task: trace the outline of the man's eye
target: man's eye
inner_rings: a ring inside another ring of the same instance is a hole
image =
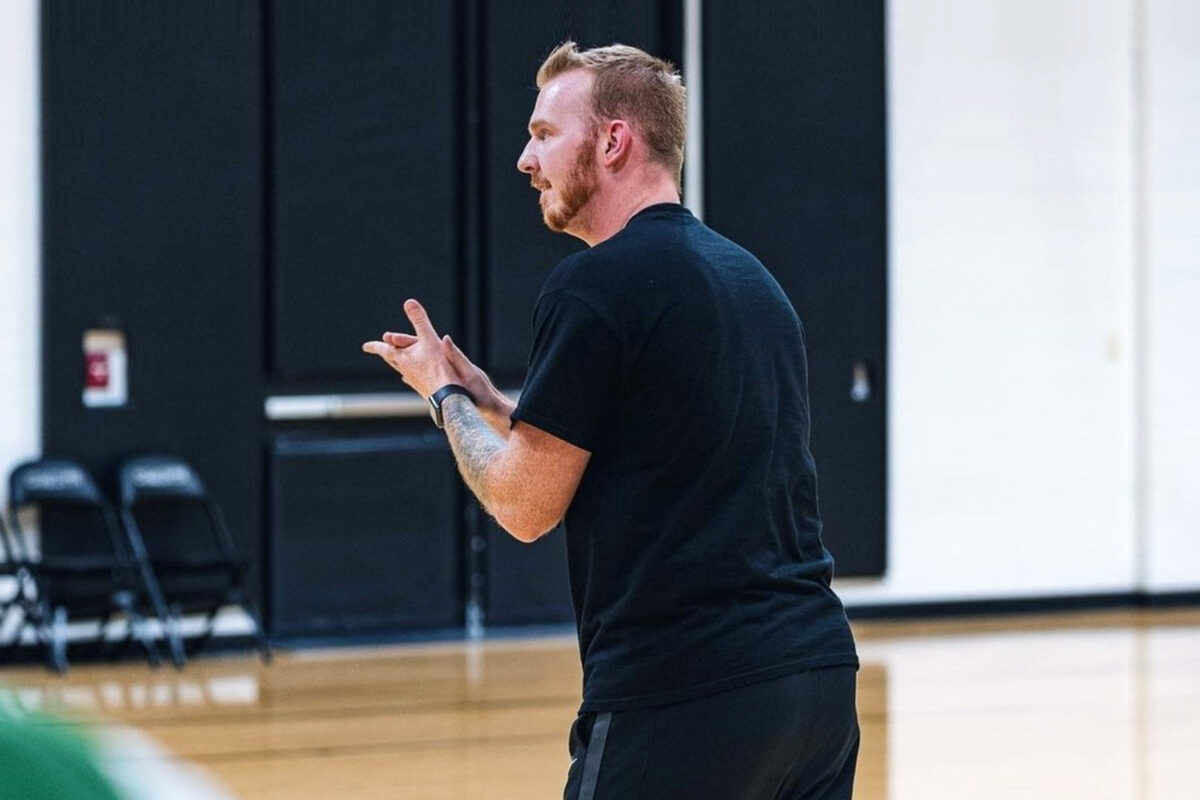
[[[535,135],[538,140],[542,141],[546,139],[548,135],[545,130],[539,130]]]

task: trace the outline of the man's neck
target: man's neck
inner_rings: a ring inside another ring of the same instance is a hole
[[[663,203],[680,203],[680,196],[673,182],[668,179],[637,187],[635,191],[621,191],[616,187],[611,187],[608,192],[597,192],[589,205],[594,207],[589,209],[587,230],[567,232],[583,240],[591,247],[603,242],[623,229],[630,219],[642,210],[650,206]]]

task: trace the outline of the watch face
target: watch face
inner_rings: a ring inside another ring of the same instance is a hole
[[[443,427],[443,421],[440,407],[431,396],[429,399],[430,407],[430,415],[436,427],[441,428]]]

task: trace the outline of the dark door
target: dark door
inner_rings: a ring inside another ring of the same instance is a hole
[[[825,542],[836,558],[838,575],[881,575],[886,565],[886,306],[887,302],[884,53],[884,2],[797,2],[774,0],[750,4],[729,0],[704,0],[704,126],[705,222],[755,253],[775,275],[798,310],[807,331],[812,417],[812,447],[817,462]]]
[[[270,154],[268,275],[270,282],[269,372],[275,391],[344,392],[366,382],[399,390],[390,370],[358,350],[363,340],[406,325],[401,305],[407,297],[419,297],[443,332],[458,333],[460,148],[458,55],[455,4],[401,0],[363,0],[350,4],[333,0],[271,3],[269,7],[269,112],[267,118]]]
[[[421,299],[441,333],[461,334],[460,200],[462,183],[461,54],[457,4],[394,0],[271,2],[267,24],[269,183],[267,374],[270,394],[347,398],[366,392],[405,393],[408,387],[377,358],[362,354],[360,344],[388,330],[408,330],[401,305],[408,296]],[[269,424],[271,615],[274,633],[288,636],[329,635],[454,626],[461,623],[461,492],[445,444],[424,415],[416,420],[273,421]]]

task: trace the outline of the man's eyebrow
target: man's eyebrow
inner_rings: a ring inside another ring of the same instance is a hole
[[[539,129],[548,129],[553,128],[548,121],[539,118],[531,120],[528,126],[528,130],[531,134],[535,132]]]

